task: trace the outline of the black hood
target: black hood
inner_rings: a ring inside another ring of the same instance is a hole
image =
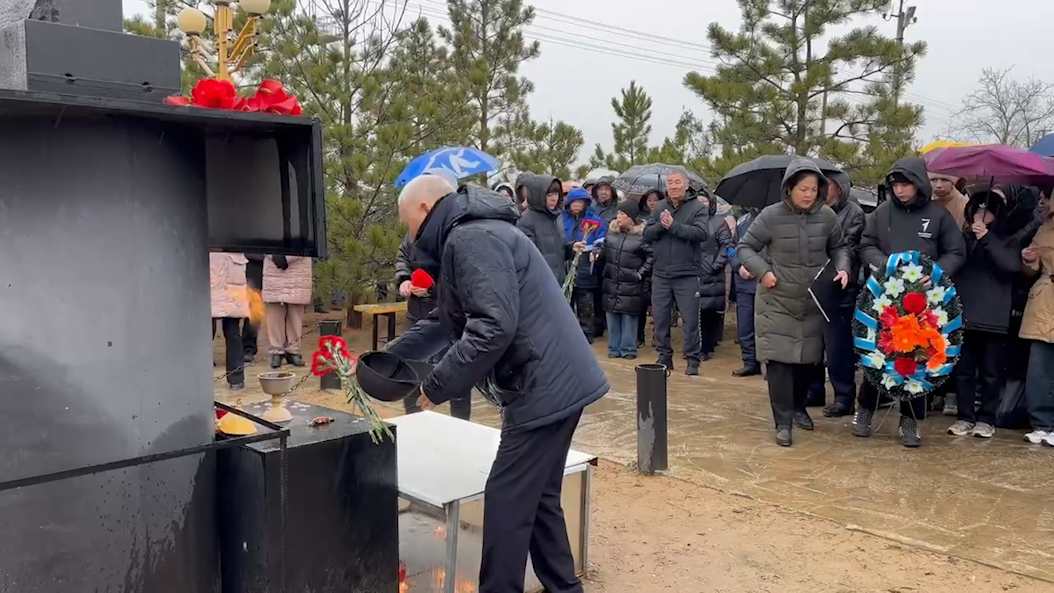
[[[464,185],[458,192],[449,194],[438,201],[429,213],[418,232],[415,242],[412,259],[414,266],[424,269],[434,278],[439,278],[439,264],[444,243],[451,229],[457,225],[477,220],[500,220],[515,225],[519,217],[519,212],[505,197],[498,193],[476,185]]]
[[[560,185],[561,181],[557,178],[553,176],[532,174],[527,176],[519,183],[528,187],[529,195],[527,201],[529,209],[539,212],[548,213],[555,216],[559,214],[561,205],[559,202],[556,208],[551,210],[546,207],[546,196],[550,188],[553,183]]]
[[[914,157],[904,157],[897,161],[885,178],[886,184],[889,188],[891,202],[897,206],[909,210],[928,203],[932,197],[932,189],[926,168],[925,162],[922,158]],[[916,187],[917,191],[915,198],[907,203],[901,202],[892,191],[892,184],[894,177],[903,176]]]
[[[590,191],[593,200],[596,205],[606,207],[611,204],[617,205],[618,201],[618,193],[612,185],[616,178],[609,176],[605,176],[598,179],[592,187]],[[609,201],[603,204],[602,205],[598,198],[598,188],[601,186],[606,186],[611,188],[611,197]]]
[[[642,215],[651,213],[651,211],[647,204],[647,197],[653,193],[657,195],[658,201],[664,199],[663,192],[657,189],[646,192],[646,193],[641,196],[638,201],[638,205],[642,214]]]
[[[833,207],[836,211],[841,209],[851,198],[851,191],[852,185],[849,175],[843,172],[837,172],[828,174],[829,181],[838,185],[841,192],[840,201]]]
[[[814,173],[818,179],[818,197],[808,212],[812,213],[819,211],[825,203],[827,192],[828,181],[816,163],[810,159],[800,157],[795,159],[788,165],[783,178],[782,187],[783,200],[793,210],[798,210],[791,201],[790,194],[794,178],[802,173]],[[712,207],[716,209],[716,200],[711,199]]]

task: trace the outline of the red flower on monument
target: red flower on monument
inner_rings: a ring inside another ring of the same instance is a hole
[[[239,101],[236,88],[231,82],[213,79],[201,79],[191,91],[191,104],[198,107],[215,109],[234,110]]]
[[[906,294],[903,298],[903,306],[906,312],[913,314],[920,314],[928,308],[926,295],[916,292],[912,292]]]
[[[164,102],[168,105],[186,107],[192,106],[203,108],[252,112],[263,112],[281,115],[298,116],[302,115],[302,108],[296,96],[288,94],[280,82],[272,79],[266,79],[252,96],[247,98],[238,97],[237,90],[231,82],[212,79],[201,79],[191,91],[191,98],[180,96],[167,97]]]
[[[265,79],[254,95],[245,101],[245,110],[253,112],[259,111],[283,115],[302,116],[302,108],[297,97],[288,94],[280,82],[272,79]]]

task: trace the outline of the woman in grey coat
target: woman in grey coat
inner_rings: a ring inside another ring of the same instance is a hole
[[[798,158],[788,167],[783,180],[783,200],[762,210],[738,245],[739,257],[751,276],[759,280],[755,300],[755,325],[758,359],[766,363],[769,392],[779,445],[790,447],[792,424],[806,430],[813,430],[813,422],[804,408],[811,366],[823,362],[825,319],[808,292],[815,277],[830,259],[837,272],[834,279],[844,290],[847,285],[850,260],[837,215],[825,204],[827,180],[811,160]]]

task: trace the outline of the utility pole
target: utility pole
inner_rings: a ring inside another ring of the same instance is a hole
[[[899,0],[899,5],[898,12],[887,16],[885,20],[890,20],[895,17],[897,21],[897,31],[896,40],[899,46],[903,49],[905,32],[910,25],[918,21],[915,16],[916,6],[911,6],[905,7],[905,0]],[[894,66],[892,78],[893,85],[894,105],[898,104],[901,92],[902,82],[902,65],[899,63]]]

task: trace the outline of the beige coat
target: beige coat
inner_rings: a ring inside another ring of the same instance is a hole
[[[1025,272],[1039,276],[1029,292],[1028,299],[1023,316],[1019,337],[1027,339],[1054,343],[1054,283],[1051,278],[1054,273],[1054,219],[1048,218],[1037,232],[1032,245],[1040,248],[1040,269],[1032,270],[1026,262],[1024,267]]]
[[[264,303],[300,304],[305,305],[312,303],[312,259],[307,257],[286,256],[289,265],[286,270],[279,270],[270,256],[264,259],[262,299]]]
[[[210,284],[211,310],[213,318],[249,318],[249,305],[247,293],[246,272],[247,259],[243,254],[231,253],[210,253]]]

